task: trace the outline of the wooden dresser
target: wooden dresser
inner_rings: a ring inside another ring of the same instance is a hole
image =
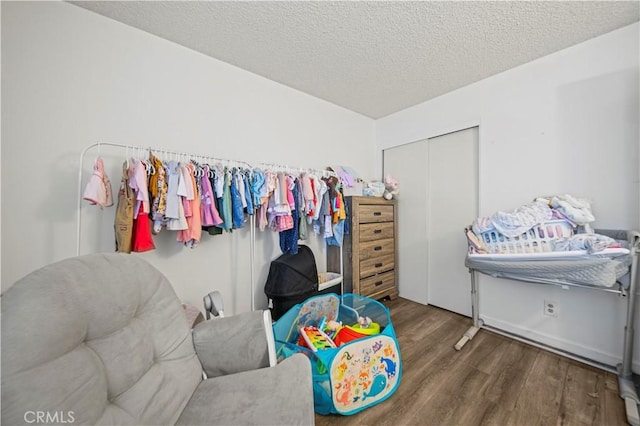
[[[358,197],[354,196],[346,198],[350,219],[350,233],[344,236],[343,253],[343,263],[344,291],[359,294],[376,299],[380,299],[387,296],[394,298],[398,296],[396,267],[397,261],[397,246],[396,242],[397,230],[397,204],[395,200],[388,201],[378,197]],[[327,266],[332,270],[339,270],[339,250],[335,247],[331,247],[328,251]]]

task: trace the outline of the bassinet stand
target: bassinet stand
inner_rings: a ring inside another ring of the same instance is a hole
[[[623,289],[617,290],[606,288],[600,288],[562,282],[555,282],[551,280],[528,280],[514,275],[502,274],[501,277],[520,281],[563,286],[583,287],[597,290],[618,293],[622,296],[627,296],[627,309],[624,333],[623,354],[622,362],[611,372],[617,372],[619,385],[620,396],[625,402],[627,421],[634,426],[640,426],[640,417],[638,407],[640,400],[634,380],[632,368],[634,336],[634,323],[636,304],[636,295],[638,284],[638,259],[640,255],[640,232],[629,232],[628,237],[631,244],[632,260],[630,271],[629,287],[626,291]],[[479,303],[478,284],[476,278],[476,272],[485,273],[480,270],[469,268],[471,280],[472,325],[453,347],[457,350],[461,350],[464,345],[473,338],[482,327],[492,331],[565,356],[595,365],[601,368],[604,366],[576,355],[539,343],[532,341],[485,324],[479,316]]]

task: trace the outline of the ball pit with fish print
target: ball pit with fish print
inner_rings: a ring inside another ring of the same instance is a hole
[[[274,324],[274,332],[279,359],[288,357],[297,352],[305,353],[310,358],[313,371],[315,411],[320,414],[332,413],[350,415],[382,402],[391,397],[401,382],[402,366],[400,351],[388,310],[381,302],[359,295],[349,294],[342,295],[328,294],[313,297],[293,307]],[[374,322],[380,325],[380,333],[350,341],[338,347],[319,350],[315,352],[298,345],[298,330],[302,327],[319,325],[322,319],[340,321],[344,324],[355,325],[360,317],[369,317]]]

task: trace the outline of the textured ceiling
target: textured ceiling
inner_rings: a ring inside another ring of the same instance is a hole
[[[565,2],[515,1],[414,1],[343,1],[219,2],[80,1],[72,3],[291,87],[373,118],[384,116],[519,65],[637,21],[640,17],[639,1],[569,1]]]

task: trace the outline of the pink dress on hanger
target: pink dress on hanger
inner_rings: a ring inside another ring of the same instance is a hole
[[[215,206],[214,199],[213,189],[208,178],[210,171],[209,166],[204,166],[204,174],[201,179],[201,212],[202,226],[215,226],[220,224],[223,222]]]
[[[186,230],[178,231],[177,241],[182,242],[192,247],[196,245],[200,242],[202,229],[202,224],[200,212],[200,198],[197,192],[197,187],[194,175],[195,167],[192,163],[184,167],[182,175],[184,179],[185,191],[188,195],[183,198],[183,204],[185,211],[185,215],[188,226]]]
[[[110,181],[104,170],[103,161],[99,156],[95,161],[92,175],[85,189],[83,199],[88,201],[94,205],[98,205],[101,207],[108,207],[113,205],[112,191],[111,188]]]

